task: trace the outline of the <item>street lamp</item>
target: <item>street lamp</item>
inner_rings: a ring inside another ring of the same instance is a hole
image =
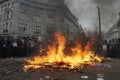
[[[98,47],[99,47],[98,49],[100,52],[100,56],[101,54],[102,43],[102,39],[101,30],[101,17],[100,10],[99,6],[97,6],[98,14],[99,26],[99,35],[98,42],[99,40]]]
[[[101,29],[101,15],[99,6],[97,6],[98,11],[98,15],[99,25],[99,34],[100,40],[102,38]]]
[[[120,38],[120,11],[119,13],[119,17],[117,25],[118,27],[118,38]]]

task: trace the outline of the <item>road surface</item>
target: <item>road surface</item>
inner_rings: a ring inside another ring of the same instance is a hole
[[[107,62],[103,63],[108,65],[109,66],[104,65],[106,66],[101,66],[89,67],[76,70],[78,71],[74,70],[62,69],[57,69],[51,70],[51,68],[47,68],[35,70],[32,69],[25,72],[22,69],[24,65],[24,58],[13,58],[15,59],[11,58],[13,59],[0,59],[0,80],[99,80],[101,79],[97,79],[99,74],[102,74],[103,78],[104,76],[103,80],[120,80],[120,59],[113,59],[109,62]],[[82,79],[85,77],[87,79]]]

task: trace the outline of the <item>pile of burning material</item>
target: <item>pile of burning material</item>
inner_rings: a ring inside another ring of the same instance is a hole
[[[62,34],[58,33],[55,35],[55,39],[54,42],[53,42],[49,45],[48,46],[48,50],[46,51],[46,55],[42,56],[38,55],[39,56],[33,56],[35,57],[31,59],[27,59],[25,60],[26,64],[25,64],[23,69],[25,70],[23,71],[26,71],[30,69],[37,69],[46,67],[50,67],[57,68],[55,67],[63,68],[72,69],[76,69],[85,65],[89,65],[92,66],[96,64],[94,63],[100,63],[102,60],[99,56],[95,55],[93,51],[91,50],[90,49],[90,43],[92,42],[88,42],[87,44],[84,48],[84,50],[81,45],[82,44],[76,43],[75,47],[71,48],[70,48],[72,52],[73,53],[69,55],[65,55],[63,50],[65,49],[66,40],[64,36]]]

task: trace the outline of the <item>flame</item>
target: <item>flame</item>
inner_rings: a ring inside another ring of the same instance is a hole
[[[55,41],[50,44],[52,45],[48,45],[48,51],[47,51],[45,56],[39,56],[39,55],[34,57],[33,59],[27,59],[25,60],[28,64],[25,65],[24,68],[25,71],[31,68],[37,69],[43,67],[45,67],[47,65],[52,65],[54,67],[59,66],[59,67],[72,69],[77,68],[83,65],[84,64],[94,65],[95,63],[95,61],[100,62],[102,61],[102,59],[96,55],[96,57],[94,53],[94,52],[90,50],[90,45],[92,41],[88,42],[84,49],[82,49],[82,46],[78,43],[76,41],[76,46],[73,48],[71,48],[72,54],[70,55],[65,55],[63,50],[65,49],[66,41],[65,37],[62,34],[58,33],[56,34],[55,35],[55,39],[56,39]]]

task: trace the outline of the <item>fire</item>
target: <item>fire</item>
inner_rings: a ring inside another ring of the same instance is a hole
[[[83,64],[94,65],[96,61],[99,62],[103,61],[101,59],[101,58],[96,55],[96,57],[93,51],[91,50],[90,49],[90,42],[88,42],[88,43],[83,50],[81,47],[83,47],[78,43],[76,41],[76,46],[72,48],[71,47],[72,54],[68,55],[65,55],[63,50],[65,49],[66,41],[65,37],[62,34],[58,33],[55,35],[55,41],[50,44],[52,45],[48,45],[48,51],[46,51],[46,55],[44,56],[39,56],[41,55],[36,56],[32,59],[27,59],[25,60],[28,64],[25,65],[24,68],[25,71],[31,68],[36,69],[44,67],[50,65],[53,67],[57,67],[59,66],[61,68],[67,68],[72,69],[77,68],[83,65]]]

